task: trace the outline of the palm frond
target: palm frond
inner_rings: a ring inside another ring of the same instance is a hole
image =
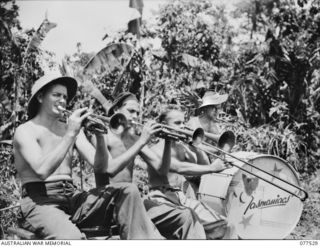
[[[59,64],[59,68],[60,72],[63,76],[74,76],[73,71],[72,73],[72,69],[68,64],[66,60],[66,58],[63,58],[61,62],[61,64]]]
[[[122,78],[130,63],[134,54],[136,53],[133,46],[123,43],[115,43],[105,47],[101,50],[94,56],[90,60],[84,67],[83,73],[87,75],[97,75],[102,76],[112,72],[117,69],[121,71],[113,92],[113,96],[117,95],[117,94],[123,86],[124,82]]]
[[[130,59],[134,52],[134,47],[130,45],[123,43],[116,43],[109,45],[102,49],[95,55],[93,56],[85,66],[83,72],[86,74],[92,74],[101,75],[112,72],[113,70],[117,68],[121,70],[127,63]]]
[[[193,108],[198,109],[202,102],[202,100],[198,95],[196,92],[192,91],[181,91],[181,93],[177,95],[177,99],[180,103],[186,107],[191,108]]]
[[[49,31],[57,26],[57,24],[49,21],[47,17],[47,13],[46,11],[45,18],[27,45],[26,54],[31,51],[39,49],[39,47],[40,45],[47,35],[47,34]]]

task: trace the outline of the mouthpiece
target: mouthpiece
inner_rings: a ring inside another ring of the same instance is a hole
[[[66,112],[64,111],[67,111],[65,108],[60,105],[57,106],[58,110]]]

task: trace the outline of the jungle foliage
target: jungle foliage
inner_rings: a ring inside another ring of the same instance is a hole
[[[318,0],[291,1],[275,0],[249,0],[239,2],[231,12],[223,6],[215,5],[209,0],[190,1],[184,0],[175,0],[163,5],[157,14],[157,24],[150,24],[146,19],[141,28],[141,36],[139,40],[130,33],[120,33],[112,39],[111,43],[123,42],[135,48],[135,52],[130,61],[123,69],[117,68],[111,72],[93,76],[92,82],[102,93],[107,100],[112,100],[114,88],[121,82],[120,90],[130,90],[141,99],[143,106],[142,119],[156,118],[166,104],[183,104],[189,116],[195,113],[198,98],[208,89],[229,94],[229,100],[223,107],[231,120],[225,127],[234,130],[237,135],[237,144],[234,150],[241,150],[278,155],[292,164],[303,178],[307,180],[314,176],[319,168],[320,116],[320,4]],[[0,76],[1,80],[0,97],[0,140],[11,140],[16,126],[27,120],[26,109],[32,83],[44,73],[43,66],[62,69],[61,61],[55,61],[52,53],[39,49],[29,51],[27,47],[35,34],[36,30],[22,30],[19,23],[19,10],[14,1],[7,0],[0,3]],[[19,199],[18,186],[14,183],[16,174],[10,152],[5,148],[1,150],[0,177],[0,208],[10,206]],[[78,75],[93,55],[79,50],[64,59],[64,65]],[[81,84],[79,92],[71,107],[77,108],[86,105],[92,105],[97,111],[106,112],[90,95],[85,89],[85,84]],[[92,183],[89,168],[83,173],[79,166],[75,166],[74,173],[88,184]],[[1,224],[5,227],[15,223],[7,217],[1,217]],[[138,179],[142,188],[147,182],[144,175],[138,172]],[[155,47],[154,40],[161,40],[161,47]]]

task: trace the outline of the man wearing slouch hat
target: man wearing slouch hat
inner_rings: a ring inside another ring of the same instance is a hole
[[[222,132],[221,131],[217,123],[218,111],[222,104],[227,101],[228,97],[228,94],[220,94],[216,92],[211,91],[207,91],[202,98],[202,103],[199,107],[198,110],[200,114],[198,115],[200,116],[191,117],[187,124],[187,125],[193,129],[195,129],[199,127],[203,128],[205,132],[207,132],[215,134],[219,134]]]

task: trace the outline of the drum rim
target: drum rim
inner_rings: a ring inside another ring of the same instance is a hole
[[[294,175],[299,186],[301,185],[300,183],[299,176],[296,170],[290,163],[282,158],[275,155],[267,154],[259,154],[257,153],[256,157],[248,158],[248,162],[249,161],[259,158],[275,158],[282,161],[287,165]],[[289,233],[285,235],[285,234],[282,235],[280,239],[284,239],[291,234],[291,233],[296,227],[300,220],[303,210],[304,205],[302,201],[300,199],[301,207],[300,213],[301,214],[297,215],[297,219],[290,229],[290,231],[288,230]],[[253,154],[255,152],[249,152]],[[244,163],[243,163],[244,165],[246,164]],[[239,237],[241,237],[240,235]],[[258,237],[257,239],[259,239]]]
[[[294,167],[287,161],[282,158],[275,155],[267,154],[258,154],[257,156],[251,159],[248,160],[252,160],[258,158],[269,157],[278,159],[282,161],[287,164],[290,169],[293,173],[297,180],[299,186],[301,185],[300,182],[300,181],[298,173]]]

